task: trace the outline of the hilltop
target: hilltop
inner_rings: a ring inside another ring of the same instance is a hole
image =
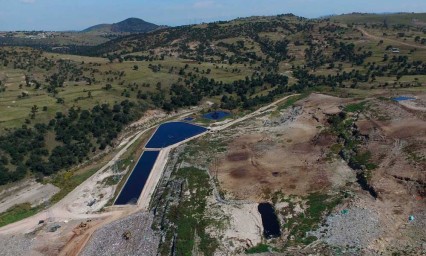
[[[377,14],[371,13],[354,13],[330,16],[330,20],[344,23],[349,24],[386,24],[389,26],[396,25],[415,26],[426,27],[426,13],[381,13]]]
[[[150,23],[138,18],[129,18],[118,23],[108,24],[101,24],[90,27],[82,31],[86,33],[90,32],[95,33],[93,32],[100,33],[144,33],[152,31],[157,29],[161,26],[155,25],[157,24]]]

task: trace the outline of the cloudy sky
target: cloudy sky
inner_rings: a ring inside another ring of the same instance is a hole
[[[352,12],[426,12],[426,0],[154,0],[16,0],[0,0],[0,31],[11,30],[80,30],[99,23],[114,23],[130,17],[137,17],[158,24],[171,26],[230,19],[254,15],[270,15],[286,13],[293,13],[297,15],[312,18],[332,14],[338,14]]]

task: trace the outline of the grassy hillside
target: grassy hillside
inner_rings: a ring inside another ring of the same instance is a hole
[[[381,24],[386,23],[391,26],[394,25],[417,26],[422,26],[422,27],[426,26],[426,13],[404,13],[382,14],[370,14],[355,13],[351,14],[347,14],[330,17],[331,20],[348,24]]]

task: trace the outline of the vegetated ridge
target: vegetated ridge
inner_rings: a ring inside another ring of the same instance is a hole
[[[150,23],[138,18],[129,18],[118,23],[108,24],[101,24],[90,27],[81,32],[92,32],[115,33],[146,33],[155,30],[161,26],[155,25],[157,24]]]

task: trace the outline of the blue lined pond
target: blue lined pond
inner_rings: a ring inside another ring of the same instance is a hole
[[[146,182],[157,159],[160,151],[145,151],[140,158],[134,169],[122,190],[116,200],[115,205],[136,204],[140,196]]]
[[[231,115],[229,112],[221,111],[213,111],[215,112],[211,112],[203,115],[203,119],[204,118],[212,120],[218,120],[222,119]]]
[[[399,101],[414,100],[417,98],[405,96],[400,96],[398,97],[392,98],[392,100],[399,102]]]
[[[160,151],[144,151],[140,158],[115,202],[116,205],[136,204],[141,194],[154,165],[159,155]],[[148,148],[163,148],[180,142],[189,138],[200,134],[208,130],[206,128],[185,122],[170,122],[160,125],[145,147]]]
[[[158,128],[147,144],[145,148],[163,148],[175,144],[192,137],[200,134],[208,130],[203,127],[184,122],[169,122],[161,125]]]

